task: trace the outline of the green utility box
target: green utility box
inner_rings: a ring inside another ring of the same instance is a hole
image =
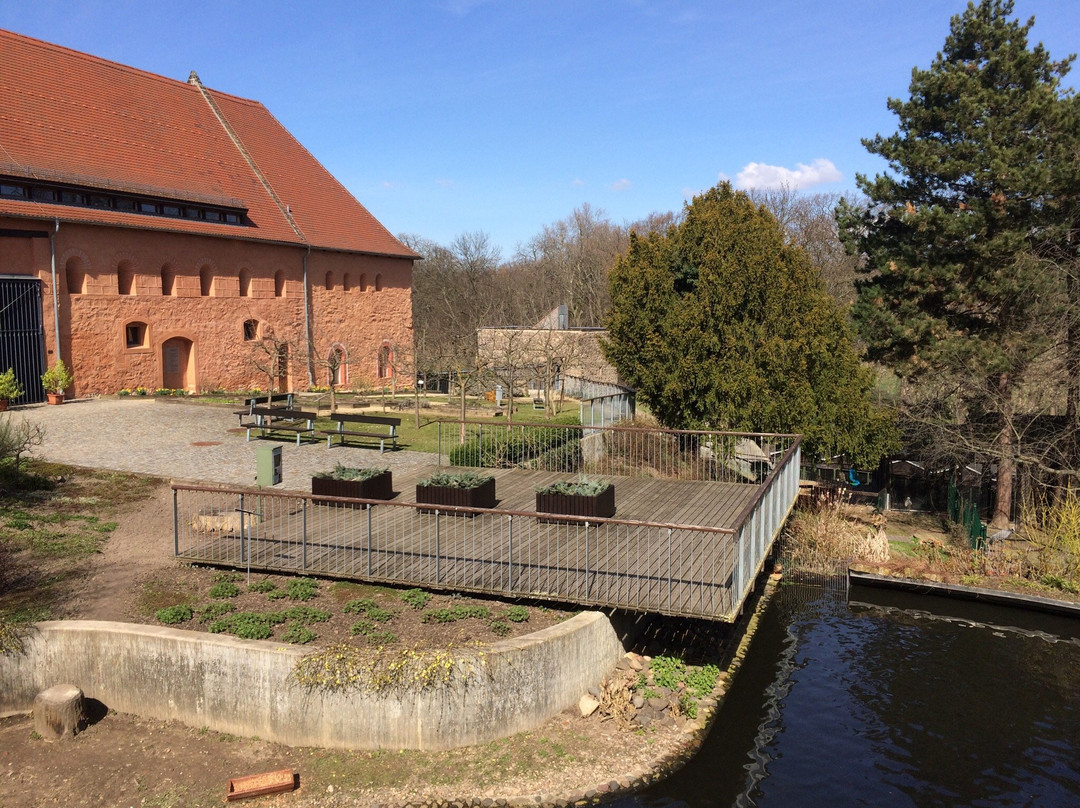
[[[276,485],[282,483],[282,446],[265,445],[256,447],[257,457],[257,467],[256,482],[259,487]]]

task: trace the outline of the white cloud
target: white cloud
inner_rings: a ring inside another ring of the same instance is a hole
[[[682,189],[681,193],[684,200],[688,201],[693,199],[693,197],[699,194],[701,190],[695,189],[687,186]]]
[[[740,189],[775,189],[786,187],[797,190],[804,189],[820,184],[841,181],[844,177],[830,160],[823,158],[814,159],[809,165],[798,163],[795,169],[753,162],[746,165],[735,177],[735,186]]]
[[[381,183],[383,188],[389,190],[395,189],[398,185],[398,183],[394,181],[385,180]]]
[[[436,184],[442,187],[450,187],[454,185],[454,180],[440,178],[435,180]]]
[[[718,172],[718,182],[730,182],[732,177],[723,172]]]
[[[579,178],[575,178],[572,182],[571,185],[575,187],[580,187],[586,185],[585,181]]]
[[[608,186],[611,191],[620,192],[628,190],[632,184],[630,180],[626,178],[622,178]]]

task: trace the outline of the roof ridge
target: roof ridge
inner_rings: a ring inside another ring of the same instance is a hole
[[[196,72],[192,70],[189,76],[188,83],[194,85],[200,92],[228,136],[272,199],[299,239],[304,243],[310,243],[293,218],[289,206],[283,203],[264,174],[259,168],[226,118],[207,89],[203,85]]]

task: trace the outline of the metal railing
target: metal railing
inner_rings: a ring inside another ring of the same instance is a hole
[[[515,423],[493,424],[489,422],[449,420],[438,422],[438,443],[440,464],[445,457],[450,465],[495,468],[516,468],[554,472],[577,472],[602,475],[687,480],[754,483],[763,482],[779,460],[800,439],[797,435],[728,432],[716,430],[673,430],[610,426],[591,426]]]
[[[582,604],[727,621],[735,619],[797,495],[799,440],[795,438],[731,528],[613,519],[591,519],[514,511],[440,507],[412,503],[334,498],[261,490],[174,484],[174,553],[182,559],[248,569],[325,575],[416,586],[508,596],[541,598]]]

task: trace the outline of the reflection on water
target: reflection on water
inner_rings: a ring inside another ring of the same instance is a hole
[[[746,660],[699,755],[677,775],[643,793],[617,802],[619,807],[652,806],[1044,806],[1080,805],[1080,621],[976,604],[958,604],[936,598],[853,589],[850,603],[834,593],[819,591],[775,598],[763,615]]]

